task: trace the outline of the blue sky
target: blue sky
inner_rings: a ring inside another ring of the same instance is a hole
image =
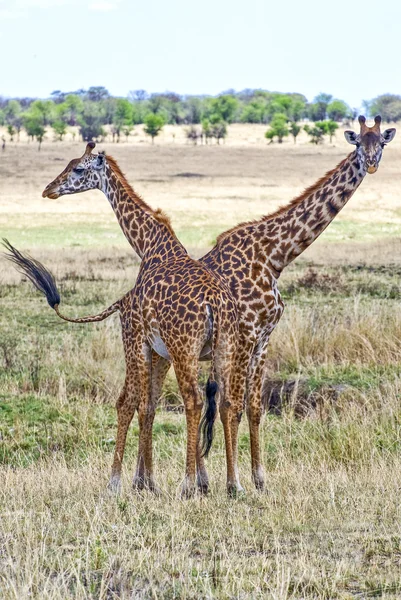
[[[129,90],[144,89],[150,92],[175,91],[182,94],[210,93],[215,94],[227,89],[260,88],[281,91],[297,91],[305,94],[310,101],[320,90],[345,100],[352,106],[359,107],[363,99],[370,99],[382,93],[401,93],[400,68],[400,45],[401,2],[385,0],[381,2],[345,0],[326,2],[315,0],[275,0],[204,0],[197,2],[181,0],[0,0],[0,95],[47,97],[55,89],[67,91],[103,84],[114,95],[126,96]]]

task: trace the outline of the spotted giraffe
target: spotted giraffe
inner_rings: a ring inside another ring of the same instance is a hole
[[[284,306],[278,290],[278,280],[282,270],[308,247],[326,228],[357,189],[367,173],[375,173],[380,162],[383,147],[394,139],[395,129],[390,129],[380,132],[380,117],[376,117],[374,127],[367,127],[365,117],[359,116],[360,134],[346,130],[345,135],[348,142],[356,146],[356,150],[303,193],[281,209],[256,221],[241,224],[220,235],[214,248],[200,260],[218,276],[228,283],[240,307],[240,342],[233,373],[233,397],[236,419],[232,419],[232,439],[237,489],[241,489],[236,458],[238,427],[245,405],[249,422],[251,442],[252,475],[257,489],[264,489],[264,476],[260,458],[259,427],[262,410],[261,403],[261,388],[268,343],[270,337],[282,314]],[[151,400],[147,414],[147,431],[151,431],[156,404],[170,363],[164,358],[154,355],[155,364]],[[126,406],[125,435],[137,405],[133,398],[122,395],[119,400]],[[147,462],[149,466],[148,473],[152,473],[151,452],[151,436],[147,436],[148,450],[139,449],[138,465]],[[120,472],[126,437],[118,435],[118,468]],[[208,481],[204,467],[200,475]]]
[[[262,490],[264,486],[264,475],[260,453],[259,429],[262,412],[261,391],[269,339],[281,317],[284,307],[278,288],[278,280],[283,269],[313,243],[332,221],[358,188],[367,173],[375,174],[381,160],[383,147],[394,139],[395,128],[380,131],[381,118],[376,116],[372,127],[367,127],[365,117],[359,116],[360,132],[345,131],[345,139],[356,148],[333,169],[288,204],[271,214],[254,221],[240,224],[220,235],[214,248],[199,261],[228,284],[238,305],[240,337],[239,349],[236,355],[232,382],[233,404],[232,437],[237,489],[242,489],[239,479],[237,460],[238,427],[245,406],[249,423],[251,446],[252,478],[257,489]],[[168,369],[168,363],[162,358],[158,358],[158,370],[159,376],[155,382],[158,387],[151,393],[154,400],[148,411],[149,431],[153,422],[156,402],[161,394],[163,375]],[[131,420],[135,409],[131,407]]]
[[[225,436],[227,471],[227,489],[230,494],[237,492],[231,438],[231,370],[237,348],[238,332],[238,316],[235,302],[227,285],[197,261],[191,258],[175,235],[167,218],[159,211],[153,211],[133,190],[113,158],[102,153],[92,154],[95,143],[89,143],[83,156],[70,162],[60,175],[46,187],[42,196],[55,199],[60,196],[95,189],[101,189],[108,199],[126,236],[142,260],[140,269],[134,289],[98,316],[74,319],[64,317],[59,311],[60,297],[53,278],[42,264],[19,252],[8,243],[9,257],[47,297],[49,303],[63,319],[79,323],[100,321],[119,309],[121,315],[127,370],[124,388],[117,404],[120,438],[117,442],[111,484],[115,487],[119,485],[121,464],[119,449],[131,419],[127,422],[126,407],[134,404],[138,408],[140,429],[139,458],[134,484],[141,488],[145,485],[155,489],[151,468],[151,449],[148,442],[149,433],[146,415],[151,402],[152,376],[158,378],[155,353],[173,364],[184,403],[187,423],[187,453],[185,478],[182,487],[182,496],[191,496],[195,490],[196,463],[198,463],[197,483],[202,491],[207,491],[208,481],[199,447],[198,438],[203,403],[198,384],[198,359],[207,354],[212,356],[211,372],[206,386],[207,408],[203,421],[203,450],[207,455],[212,439],[212,429],[216,411],[215,397],[218,389],[220,398],[219,408]]]

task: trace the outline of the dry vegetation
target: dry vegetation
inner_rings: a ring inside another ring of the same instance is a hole
[[[157,478],[163,493],[159,497],[131,492],[130,481],[136,456],[137,424],[132,426],[126,458],[122,496],[109,496],[106,487],[115,439],[115,401],[123,379],[124,368],[118,318],[96,326],[76,326],[59,321],[43,300],[1,258],[0,273],[0,593],[1,599],[225,598],[399,598],[401,594],[400,562],[401,410],[400,214],[398,200],[401,137],[385,150],[379,173],[367,178],[338,219],[312,248],[284,273],[280,287],[288,307],[271,341],[268,375],[284,380],[302,378],[312,390],[323,390],[327,384],[342,384],[345,390],[334,404],[321,392],[320,409],[299,420],[289,407],[280,418],[267,414],[262,429],[264,461],[267,469],[268,493],[254,493],[250,479],[249,441],[245,422],[241,425],[240,468],[247,494],[233,501],[226,498],[224,484],[224,447],[220,429],[209,461],[212,489],[209,498],[180,502],[178,491],[184,463],[185,423],[181,413],[159,410],[154,431]],[[134,136],[132,144],[106,145],[147,201],[168,211],[182,240],[198,255],[211,246],[217,233],[240,220],[260,215],[283,203],[342,159],[349,147],[338,136],[335,145],[313,148],[302,139],[300,145],[265,146],[262,128],[233,126],[225,147],[191,147],[167,132],[154,148]],[[101,309],[133,285],[138,263],[125,241],[103,196],[93,193],[52,201],[39,197],[45,184],[82,150],[82,144],[47,142],[39,154],[35,146],[23,142],[9,146],[0,157],[0,232],[18,247],[29,249],[55,272],[61,287],[64,313],[84,315]],[[169,376],[165,394],[169,404],[180,404],[173,375]]]

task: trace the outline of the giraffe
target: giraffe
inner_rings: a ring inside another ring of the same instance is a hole
[[[193,495],[195,488],[196,463],[198,463],[197,482],[202,492],[208,489],[207,473],[203,470],[198,441],[200,424],[203,432],[203,450],[206,455],[211,445],[216,408],[215,396],[218,390],[220,395],[219,410],[225,434],[228,494],[235,494],[237,486],[232,456],[230,383],[232,366],[237,345],[238,319],[236,304],[226,284],[189,256],[175,235],[168,220],[161,211],[154,211],[135,193],[113,158],[102,153],[92,154],[95,143],[89,143],[82,157],[71,161],[58,177],[45,188],[43,197],[55,198],[96,188],[102,190],[108,199],[126,236],[142,260],[140,269],[134,289],[99,315],[76,319],[65,317],[59,311],[60,297],[52,275],[38,262],[19,252],[8,243],[9,257],[26,276],[45,294],[50,305],[65,320],[84,323],[102,320],[119,309],[122,321],[124,346],[127,359],[127,372],[124,387],[117,404],[119,424],[125,444],[126,431],[124,406],[126,399],[136,394],[135,405],[138,409],[140,427],[139,454],[135,483],[142,487],[147,484],[154,489],[153,477],[148,467],[151,460],[151,448],[149,452],[146,412],[151,404],[152,372],[155,367],[157,379],[157,354],[173,364],[184,403],[187,423],[187,453],[185,477],[182,486],[182,496],[187,497]],[[201,423],[202,400],[198,386],[198,357],[211,353],[212,365],[206,388],[207,407]],[[116,481],[111,480],[112,485],[119,484],[118,455],[120,443],[117,439],[114,466],[117,470]]]
[[[199,260],[219,277],[228,283],[239,306],[240,343],[233,371],[232,386],[234,418],[230,421],[237,489],[242,489],[239,480],[237,461],[237,443],[238,427],[245,405],[247,410],[251,442],[252,475],[256,488],[260,490],[264,489],[264,475],[260,457],[259,428],[262,410],[261,403],[261,388],[269,338],[281,317],[284,307],[278,288],[278,280],[282,270],[308,247],[326,228],[357,189],[367,173],[374,173],[379,166],[383,147],[394,139],[395,129],[388,129],[380,133],[381,118],[376,116],[373,127],[367,127],[365,117],[359,116],[360,134],[347,130],[344,135],[349,143],[357,148],[333,169],[288,204],[275,212],[258,220],[241,224],[220,235],[214,248]],[[162,383],[170,363],[162,357],[155,357],[157,365],[147,419],[147,430],[151,430],[157,401],[160,395]],[[131,421],[135,412],[136,402],[128,403],[125,398],[120,397],[128,412],[127,421]],[[118,454],[120,470],[124,451],[125,437],[117,435],[121,442]],[[139,447],[138,464],[150,460],[151,448],[143,456]],[[207,475],[202,464],[201,476],[207,481]],[[151,444],[151,435],[147,439]]]
[[[263,491],[265,478],[260,455],[259,429],[262,412],[261,391],[269,339],[283,313],[284,306],[278,287],[278,281],[282,270],[316,240],[345,205],[362,182],[367,173],[372,174],[377,171],[382,155],[383,147],[392,141],[395,135],[394,127],[380,132],[381,117],[376,115],[373,127],[367,127],[365,116],[359,116],[360,132],[344,131],[346,141],[357,147],[334,168],[287,205],[257,220],[240,224],[219,235],[216,245],[199,261],[229,285],[239,309],[239,348],[235,358],[232,381],[233,418],[231,432],[237,488],[242,489],[239,479],[237,460],[238,448],[238,428],[245,406],[249,424],[251,448],[252,477],[256,488]],[[159,377],[155,384],[159,386],[151,395],[155,401],[160,397],[163,375],[169,368],[159,357]],[[147,418],[151,424],[154,418],[155,402],[149,408]],[[131,420],[134,414],[131,407]]]

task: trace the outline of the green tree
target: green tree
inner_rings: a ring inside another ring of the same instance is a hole
[[[233,122],[235,114],[237,112],[239,105],[238,99],[231,95],[222,95],[211,100],[210,108],[212,113],[218,116],[218,120],[228,123]]]
[[[98,102],[107,99],[110,95],[107,89],[103,86],[91,86],[86,93],[86,95],[87,99],[92,102]]]
[[[117,99],[116,103],[115,112],[113,120],[113,130],[117,136],[117,142],[121,141],[120,140],[121,131],[130,129],[127,138],[128,138],[130,130],[132,129],[132,121],[133,117],[132,104],[126,99]]]
[[[162,129],[165,123],[165,121],[162,115],[153,113],[148,113],[144,120],[144,130],[146,134],[150,136],[152,140],[152,144],[154,144],[154,139],[159,133]]]
[[[256,98],[250,101],[249,103],[244,106],[241,115],[241,121],[245,123],[263,123],[264,121],[266,109],[266,103],[262,100],[264,99]]]
[[[67,130],[67,125],[63,120],[59,119],[60,120],[57,120],[52,123],[52,127],[55,133],[58,137],[58,140],[61,141]]]
[[[42,117],[42,124],[45,126],[51,124],[54,119],[56,115],[56,110],[54,102],[50,100],[35,100],[30,106],[29,110],[36,113]]]
[[[91,141],[100,137],[104,136],[105,133],[103,128],[104,120],[104,114],[100,103],[92,102],[86,102],[82,113],[79,118],[80,134],[84,141]]]
[[[202,135],[205,139],[205,143],[208,144],[208,140],[212,138],[213,137],[211,125],[210,121],[206,118],[205,117],[202,121]]]
[[[334,121],[340,121],[350,116],[350,109],[344,101],[335,99],[329,103],[327,107],[327,114],[329,118]]]
[[[66,96],[64,103],[58,105],[58,113],[59,117],[66,121],[68,125],[75,126],[78,124],[78,120],[84,109],[84,104],[82,100],[78,95],[74,94],[70,94]]]
[[[329,136],[329,140],[331,144],[332,143],[332,139],[335,134],[335,131],[339,128],[338,123],[337,123],[333,120],[330,120],[326,121],[326,130]]]
[[[7,104],[4,110],[4,121],[8,128],[8,132],[11,137],[10,130],[13,130],[11,142],[16,132],[17,134],[19,142],[20,137],[20,132],[23,124],[22,119],[22,110],[20,102],[16,100],[10,100]]]
[[[39,111],[34,109],[30,109],[24,116],[24,126],[28,135],[34,140],[35,136],[39,144],[38,149],[40,152],[42,142],[45,134],[45,128],[43,124],[43,115]]]
[[[220,120],[215,122],[214,122],[211,128],[211,133],[212,137],[215,137],[218,145],[220,143],[220,139],[224,140],[227,135],[227,125],[224,121]]]
[[[12,124],[8,124],[7,127],[7,131],[10,137],[10,141],[13,142],[14,140],[14,136],[16,132],[16,131],[13,125]]]
[[[369,112],[370,116],[374,116],[380,114],[385,121],[390,122],[396,122],[401,120],[401,95],[383,94],[370,101],[369,106]]]
[[[274,116],[270,124],[270,129],[266,131],[265,136],[272,144],[274,137],[278,137],[278,143],[283,143],[283,138],[289,136],[289,129],[287,125],[287,116],[282,113],[278,113],[274,115]]]
[[[309,114],[309,118],[313,121],[320,121],[325,119],[327,114],[327,108],[329,104],[332,100],[332,95],[323,93],[319,93],[315,98],[312,104],[310,104],[308,112]]]
[[[294,122],[291,122],[289,127],[289,131],[293,137],[294,141],[294,143],[296,143],[296,139],[301,130],[301,126],[297,123],[293,121]]]
[[[304,129],[310,137],[310,142],[317,145],[324,142],[324,135],[328,132],[327,125],[327,121],[317,121],[312,128],[308,125],[304,125]]]

